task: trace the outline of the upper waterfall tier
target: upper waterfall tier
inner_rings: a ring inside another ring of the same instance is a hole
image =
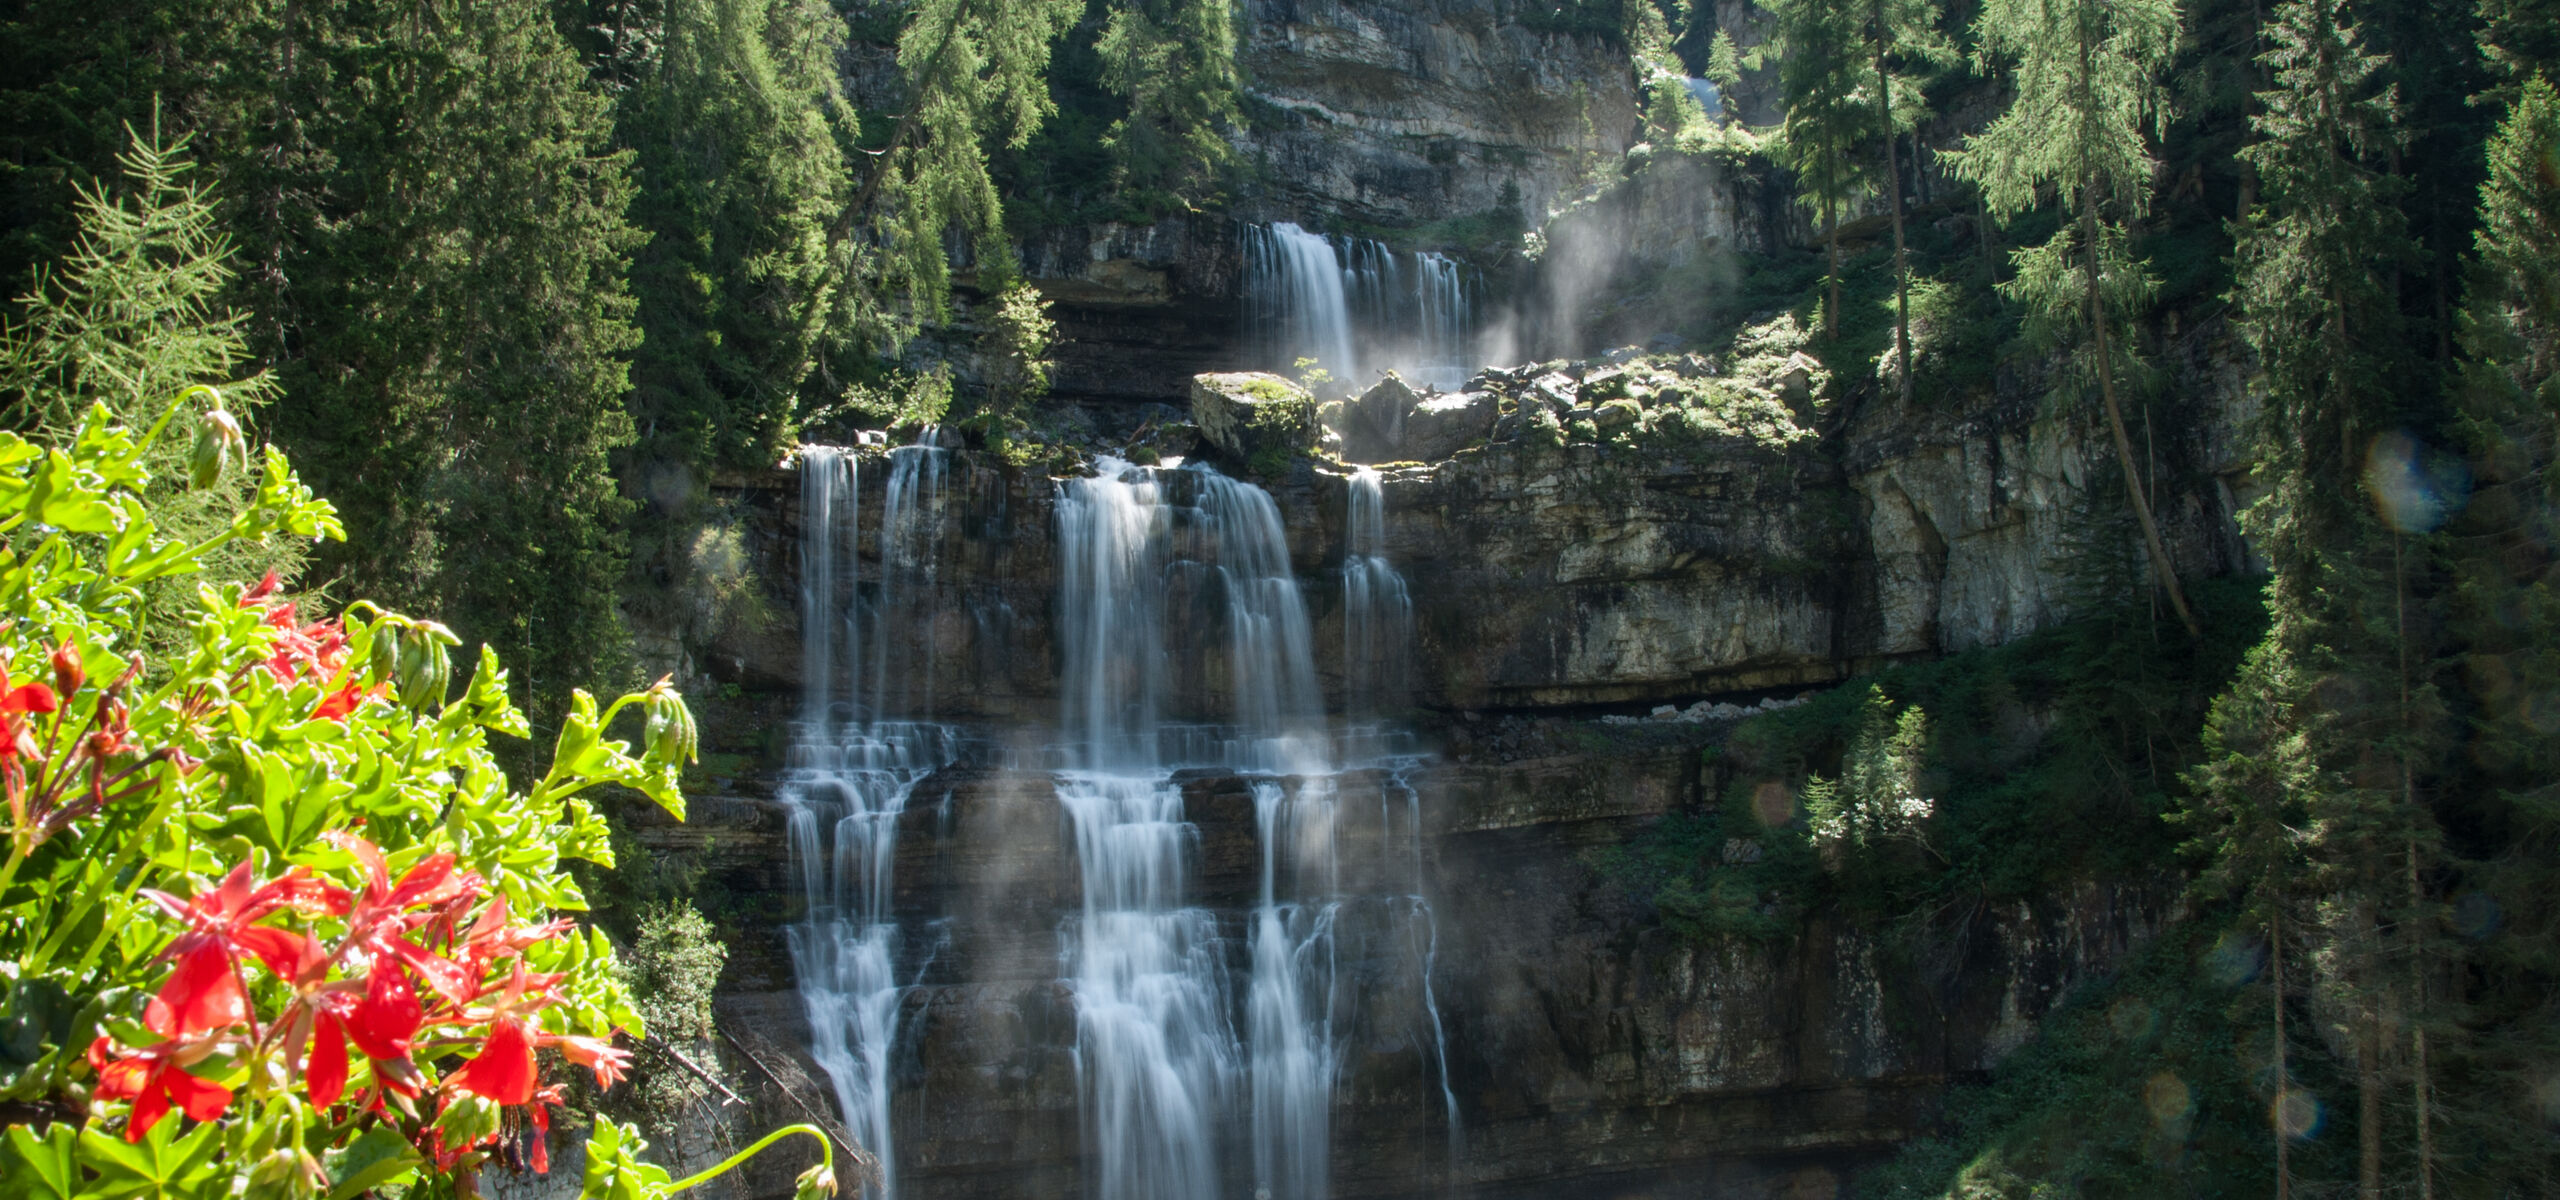
[[[1373,239],[1324,236],[1285,222],[1245,229],[1245,327],[1267,369],[1296,375],[1303,359],[1332,375],[1333,387],[1358,391],[1390,368],[1442,388],[1455,388],[1475,366],[1475,285],[1462,263],[1432,251],[1400,253]]]

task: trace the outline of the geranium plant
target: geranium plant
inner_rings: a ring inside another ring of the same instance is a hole
[[[569,917],[587,906],[563,858],[612,864],[606,828],[589,797],[607,784],[637,790],[682,817],[679,771],[695,752],[691,715],[667,681],[603,707],[578,693],[542,778],[515,788],[490,749],[491,736],[528,736],[497,658],[484,647],[458,690],[448,673],[456,638],[441,626],[358,603],[328,620],[301,615],[275,581],[196,584],[190,605],[172,588],[230,542],[342,536],[331,507],[299,484],[281,453],[266,451],[254,498],[220,534],[190,543],[164,536],[151,517],[144,449],[166,429],[135,435],[99,407],[58,446],[0,433],[0,781],[8,802],[0,897],[0,1171],[7,1195],[43,1197],[352,1197],[399,1184],[411,1195],[466,1194],[489,1164],[546,1170],[549,1121],[572,1070],[610,1086],[629,1061],[616,1038],[642,1032],[606,938]],[[586,1153],[586,1194],[642,1200],[703,1181],[677,1180],[639,1160],[636,1134],[599,1119]],[[217,393],[199,387],[170,408],[200,430],[194,486],[219,477],[242,447]],[[832,1190],[831,1155],[803,1178],[803,1192]],[[638,746],[608,734],[626,712],[640,725]],[[141,646],[180,647],[155,662]]]

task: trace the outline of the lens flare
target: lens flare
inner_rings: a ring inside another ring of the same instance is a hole
[[[2405,432],[2396,431],[2378,436],[2369,446],[2363,473],[2365,486],[2379,516],[2394,529],[2405,534],[2427,533],[2439,527],[2467,500],[2468,473],[2459,460],[2436,451]]]
[[[2107,1019],[2113,1032],[2119,1040],[2136,1041],[2147,1037],[2157,1028],[2157,1012],[2151,1005],[2135,997],[2123,997],[2110,1006]]]
[[[2143,1098],[2145,1107],[2155,1124],[2167,1126],[2185,1119],[2193,1112],[2192,1094],[2187,1084],[2173,1073],[2161,1072],[2152,1076],[2145,1086]]]
[[[2303,1140],[2316,1136],[2323,1122],[2324,1110],[2318,1099],[2309,1092],[2299,1089],[2288,1089],[2270,1105],[2270,1122],[2282,1136],[2297,1140]]]
[[[2503,909],[2494,897],[2484,892],[2469,892],[2456,899],[2451,909],[2451,922],[2456,931],[2464,937],[2476,941],[2483,940],[2496,933],[2503,923]]]
[[[2256,937],[2236,931],[2226,931],[2205,954],[2201,966],[2208,977],[2226,986],[2236,986],[2255,979],[2263,965],[2265,956],[2263,944]]]
[[[1774,827],[1786,825],[1793,820],[1796,812],[1796,799],[1791,789],[1781,782],[1772,780],[1762,782],[1754,788],[1751,801],[1755,815],[1764,826]]]

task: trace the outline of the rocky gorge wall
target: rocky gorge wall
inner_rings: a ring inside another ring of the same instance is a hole
[[[1633,68],[1623,49],[1602,41],[1537,31],[1520,23],[1510,0],[1251,0],[1236,7],[1248,122],[1234,137],[1253,182],[1224,213],[1174,215],[1148,226],[1109,222],[1043,231],[1022,247],[1023,273],[1053,301],[1062,336],[1055,387],[1058,395],[1092,403],[1180,402],[1191,374],[1239,365],[1241,224],[1286,220],[1325,230],[1408,226],[1505,210],[1533,226],[1599,174],[1613,169],[1636,135],[1639,116]]]
[[[1594,863],[1666,814],[1710,807],[1732,781],[1710,755],[1730,721],[1610,723],[1658,705],[1797,694],[1893,662],[2009,642],[2069,614],[2066,563],[2090,554],[2085,498],[2114,484],[2101,434],[2049,403],[2032,375],[2002,377],[1992,396],[1822,407],[1789,396],[1794,441],[1728,431],[1647,443],[1573,428],[1599,413],[1583,386],[1605,363],[1551,363],[1486,381],[1509,424],[1429,461],[1381,462],[1384,547],[1415,603],[1408,722],[1427,753],[1419,767],[1343,780],[1345,882],[1419,892],[1431,912],[1427,999],[1408,926],[1377,906],[1346,916],[1344,975],[1363,997],[1332,1109],[1335,1195],[1827,1197],[1928,1124],[1951,1082],[1988,1069],[2076,984],[2102,974],[2166,920],[2175,899],[2158,880],[2093,880],[2030,904],[1973,912],[1924,946],[1821,920],[1776,943],[1679,939]],[[899,831],[894,911],[943,939],[903,1002],[892,1079],[902,1194],[911,1198],[1083,1195],[1072,992],[1063,982],[1063,928],[1081,901],[1072,834],[1039,759],[1060,709],[1058,482],[954,449],[932,519],[940,531],[926,621],[898,633],[935,651],[895,684],[897,709],[970,730],[970,753],[917,785]],[[1576,188],[1595,158],[1616,163],[1635,133],[1633,81],[1622,52],[1506,23],[1502,0],[1425,0],[1407,5],[1251,0],[1240,7],[1257,121],[1241,140],[1271,182],[1232,214],[1051,231],[1022,248],[1025,271],[1058,306],[1060,398],[1098,409],[1183,398],[1195,373],[1239,367],[1239,219],[1421,223],[1485,210],[1512,188],[1533,215]],[[730,947],[717,1044],[696,1048],[726,1087],[671,1136],[688,1156],[710,1156],[742,1130],[830,1114],[782,933],[800,914],[776,778],[800,682],[800,484],[789,467],[716,485],[737,516],[735,581],[759,594],[765,618],[706,623],[651,650],[703,705],[712,789],[685,826],[636,821],[638,844],[701,869],[698,896]],[[1537,301],[1575,324],[1522,330],[1517,350],[1624,344],[1717,302],[1734,259],[1797,236],[1782,200],[1704,160],[1665,154],[1550,227]],[[2247,491],[2232,433],[2246,414],[2228,333],[2205,324],[2166,345],[2171,401],[2144,435],[2163,522],[2183,571],[2201,577],[2247,566],[2231,517]],[[1329,699],[1340,699],[1348,467],[1303,456],[1253,480],[1277,500]],[[1197,890],[1241,952],[1256,863],[1255,810],[1243,780],[1207,771],[1184,779],[1184,815],[1199,828]],[[863,570],[877,570],[887,452],[860,448]],[[789,1169],[759,1166],[732,1195],[787,1191]],[[1552,444],[1527,435],[1529,406],[1550,403],[1563,432]],[[1252,1195],[1247,1155],[1229,1145],[1229,1194]],[[1213,716],[1220,697],[1186,696],[1169,716]],[[1155,449],[1214,455],[1175,429]],[[1656,400],[1636,399],[1639,429],[1667,420]]]
[[[1517,423],[1440,461],[1384,468],[1385,545],[1415,598],[1412,726],[1432,753],[1403,775],[1359,774],[1344,783],[1345,882],[1415,872],[1437,936],[1431,980],[1459,1122],[1450,1128],[1409,937],[1382,911],[1346,919],[1346,971],[1363,998],[1334,1107],[1334,1190],[1339,1196],[1540,1195],[1562,1182],[1603,1195],[1835,1196],[1854,1172],[1925,1128],[1950,1083],[1987,1069],[2075,984],[2103,973],[2165,920],[2174,896],[2156,880],[2095,880],[2032,904],[1975,913],[1926,947],[1817,921],[1781,943],[1691,943],[1660,927],[1592,858],[1668,812],[1702,810],[1732,782],[1700,755],[1731,727],[1725,721],[1609,723],[1594,714],[1814,688],[1898,659],[1997,644],[2048,625],[2068,611],[2059,561],[2079,551],[2072,522],[2105,445],[2023,395],[1977,411],[1806,411],[1829,434],[1784,445],[1738,434],[1664,447],[1519,438]],[[965,760],[917,785],[898,839],[896,913],[944,939],[904,1006],[894,1080],[902,1193],[915,1198],[1081,1194],[1073,997],[1062,981],[1062,931],[1081,901],[1070,832],[1037,756],[1059,709],[1057,483],[953,450],[944,476],[931,624],[901,634],[933,643],[930,673],[898,682],[901,708],[980,732]],[[794,620],[703,641],[681,666],[691,691],[732,694],[706,708],[705,736],[725,777],[687,825],[642,826],[643,845],[697,856],[733,957],[721,999],[730,1084],[762,1115],[825,1104],[780,932],[799,917],[774,781],[801,666]],[[2182,564],[2199,576],[2237,568],[2227,355],[2210,328],[2187,340],[2161,506]],[[1262,482],[1277,500],[1319,648],[1340,646],[1347,468],[1302,458]],[[1243,780],[1203,771],[1185,783],[1185,815],[1199,828],[1199,894],[1241,943],[1256,859],[1255,811]],[[801,491],[787,470],[730,483],[751,570],[775,614],[795,612]],[[859,504],[873,514],[884,501],[886,450],[863,448]],[[1328,694],[1340,688],[1338,655],[1319,650]],[[877,569],[876,516],[856,550]]]

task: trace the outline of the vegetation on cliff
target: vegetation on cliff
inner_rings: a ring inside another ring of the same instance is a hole
[[[1683,318],[1632,312],[1715,353],[1645,355],[1565,400],[1510,378],[1497,436],[1655,455],[1726,437],[1803,454],[1853,415],[2033,402],[2104,440],[2087,480],[2076,621],[2013,646],[1895,668],[1742,729],[1719,757],[1728,793],[1609,860],[1676,930],[1697,937],[1782,938],[1811,914],[1942,930],[1949,914],[2109,873],[2191,881],[2195,913],[1874,1185],[1888,1195],[2063,1190],[2519,1194],[2554,1176],[2554,894],[2560,639],[2552,529],[2560,501],[2560,175],[2560,19],[2509,0],[2050,0],[2046,3],[1786,0],[1763,29],[1742,4],[1522,0],[1493,7],[1513,29],[1622,47],[1640,95],[1642,155],[1582,164],[1590,192],[1687,158],[1751,175],[1771,244],[1664,280]],[[671,761],[604,754],[579,691],[637,683],[631,623],[680,624],[735,553],[712,481],[774,462],[805,430],[950,418],[980,445],[1027,466],[1057,325],[1016,269],[1021,240],[1077,222],[1211,211],[1257,186],[1236,135],[1271,114],[1245,90],[1236,7],[1213,0],[354,0],[29,0],[0,19],[0,278],[13,302],[0,358],[17,614],[8,768],[30,796],[75,695],[165,758],[128,779],[188,818],[153,830],[72,803],[14,811],[18,973],[11,1101],[62,1108],[114,1075],[108,1112],[193,1171],[215,1143],[297,1178],[358,1146],[476,1154],[494,1108],[433,1134],[419,1113],[355,1117],[249,1069],[284,1050],[270,1018],[325,1009],[265,975],[170,990],[146,884],[207,920],[232,869],[251,893],[305,867],[348,896],[369,883],[355,836],[405,870],[451,852],[524,919],[573,906],[549,859],[602,845],[583,819],[520,832],[511,792],[484,738],[539,717],[564,746],[663,789]],[[263,773],[390,749],[468,782],[445,824],[402,806],[253,804]],[[444,616],[497,654],[460,703],[412,696],[430,626],[370,611],[312,627],[248,582],[265,572]],[[2156,448],[2180,360],[2246,377],[2250,477],[2218,480]],[[2170,549],[2168,497],[2236,491],[2264,588],[2185,578]],[[517,1096],[529,1080],[403,1052],[342,1064],[358,1089]],[[1526,260],[1516,183],[1497,207],[1402,234]],[[135,930],[83,960],[29,932],[67,903]],[[646,926],[674,995],[701,983],[700,930],[669,909]],[[586,1038],[621,1020],[592,961],[556,991]],[[179,680],[227,690],[245,725],[130,700]],[[65,963],[56,990],[123,988],[123,1015],[80,1014],[29,981]],[[338,507],[310,503],[277,457],[239,473],[243,450],[277,444]],[[485,816],[540,852],[540,883],[471,824]],[[2075,1141],[2070,1108],[2097,1095],[2126,1127]],[[295,638],[336,647],[276,670],[252,669]],[[113,1034],[84,1064],[55,1018]],[[1761,90],[1784,120],[1748,131],[1732,115]],[[237,1086],[292,1120],[225,1117]],[[48,1134],[10,1142],[21,1159],[83,1152]],[[220,1119],[183,1135],[144,1104]],[[973,347],[983,371],[955,385],[948,347]],[[1792,203],[1818,212],[1820,251],[1799,242]],[[344,911],[291,926],[335,946]],[[456,1018],[481,1050],[503,1022]],[[1710,119],[1690,74],[1733,101]]]

